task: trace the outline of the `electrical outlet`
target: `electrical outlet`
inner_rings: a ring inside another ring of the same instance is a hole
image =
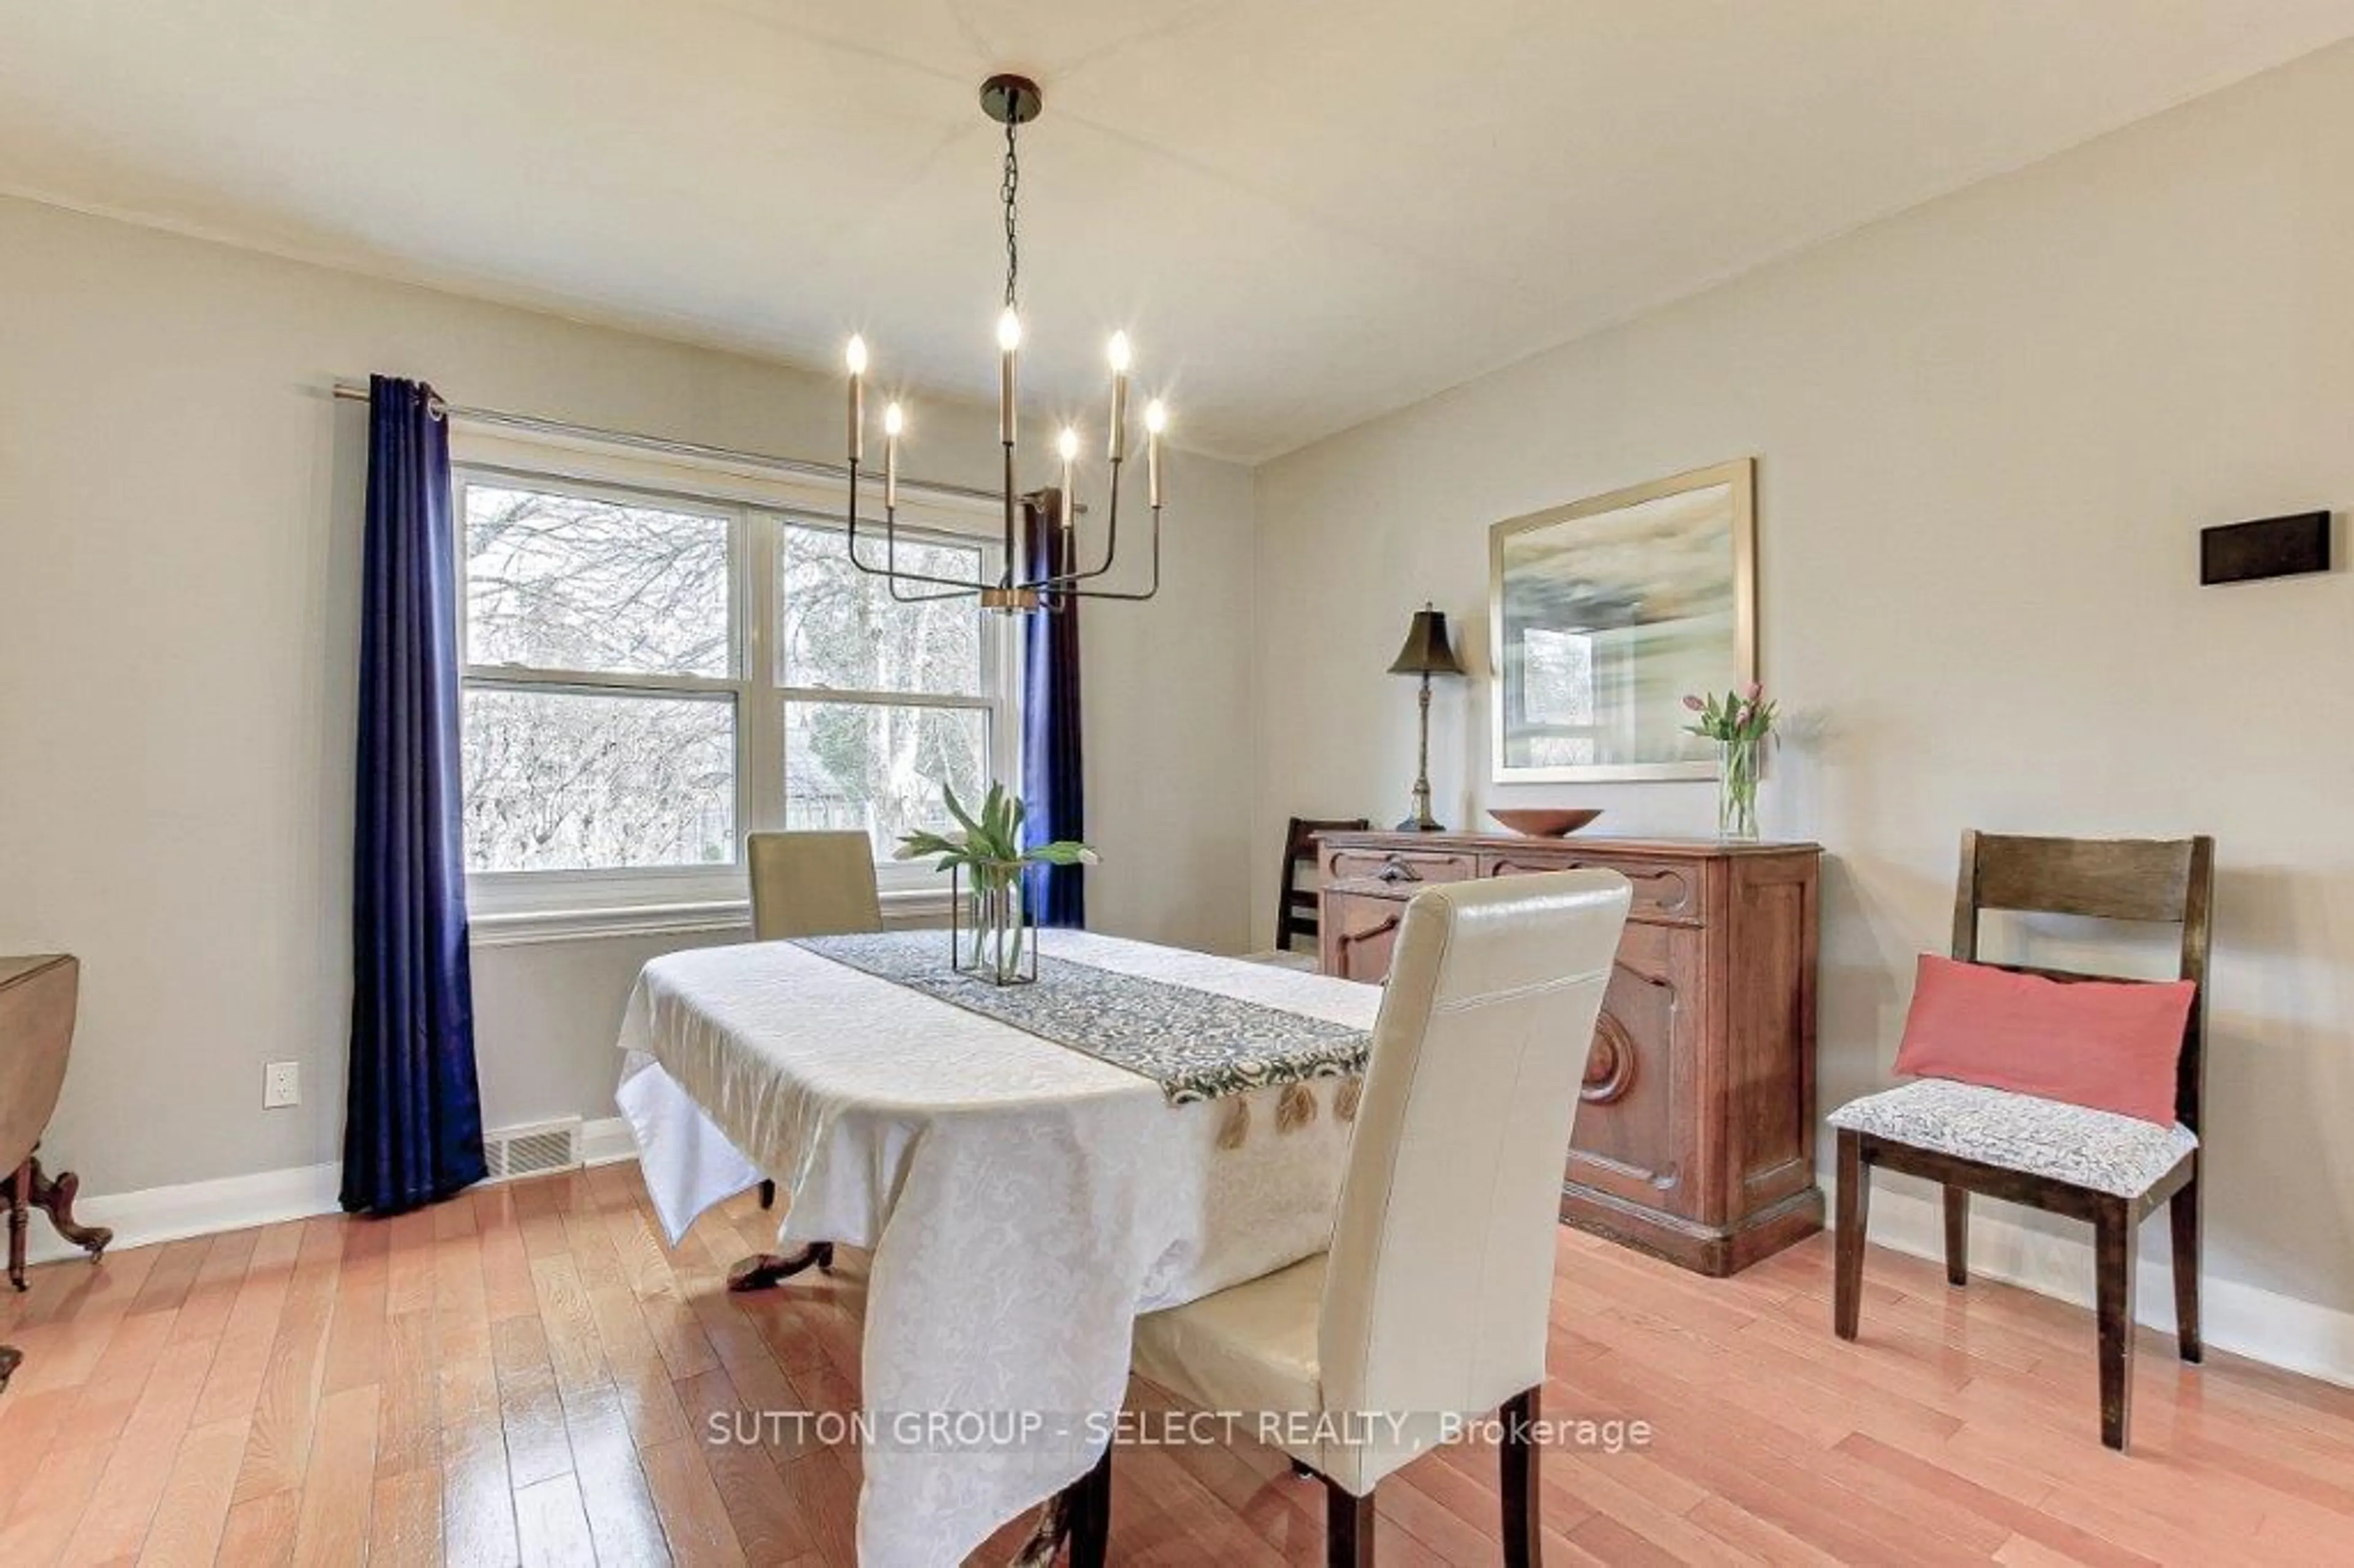
[[[263,1108],[281,1108],[294,1107],[300,1104],[299,1062],[282,1061],[267,1064],[265,1069]]]

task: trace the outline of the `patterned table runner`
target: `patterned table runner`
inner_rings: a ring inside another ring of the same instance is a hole
[[[1370,1039],[1363,1030],[1241,999],[1041,954],[1035,984],[1002,987],[956,972],[949,963],[945,932],[909,931],[799,938],[796,944],[818,955],[1001,1022],[1157,1082],[1172,1106],[1240,1094],[1263,1087],[1362,1074]]]

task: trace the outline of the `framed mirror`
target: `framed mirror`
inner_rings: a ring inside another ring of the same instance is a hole
[[[1686,732],[1685,694],[1724,691],[1756,679],[1754,460],[1741,459],[1497,524],[1490,528],[1490,637],[1494,673],[1490,702],[1495,782],[1612,781],[1714,778],[1714,745]]]

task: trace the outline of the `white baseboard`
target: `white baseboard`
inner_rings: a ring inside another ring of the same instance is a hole
[[[73,1218],[81,1223],[113,1229],[113,1249],[134,1247],[333,1213],[337,1210],[342,1167],[329,1163],[113,1194],[83,1194],[76,1202]],[[35,1264],[85,1255],[37,1216],[28,1246],[29,1260]]]
[[[2201,1283],[2201,1334],[2205,1344],[2279,1368],[2354,1388],[2354,1314],[2216,1277],[2211,1271]],[[2067,1234],[2036,1229],[1991,1202],[1973,1204],[1969,1239],[1970,1273],[2090,1308],[2095,1278],[2090,1226],[2071,1224]],[[1933,1192],[1902,1178],[1882,1174],[1872,1182],[1868,1234],[1872,1243],[1916,1256],[1943,1262],[1944,1236],[1941,1202]],[[2143,1228],[2137,1287],[2136,1319],[2170,1335],[2175,1330],[2169,1239],[2162,1217],[2155,1216]]]
[[[587,1122],[583,1126],[580,1143],[583,1166],[593,1167],[632,1160],[638,1157],[637,1144],[627,1122],[622,1118],[613,1117]]]
[[[339,1209],[341,1166],[329,1163],[113,1194],[82,1194],[74,1205],[76,1221],[114,1230],[111,1250],[145,1245],[332,1213]],[[638,1152],[625,1120],[612,1117],[585,1123],[580,1144],[585,1167],[634,1160]],[[37,1216],[28,1244],[28,1261],[36,1264],[85,1256]]]

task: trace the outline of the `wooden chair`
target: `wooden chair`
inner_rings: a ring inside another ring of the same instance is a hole
[[[1373,1563],[1374,1491],[1384,1477],[1460,1430],[1458,1420],[1501,1409],[1501,1523],[1506,1563],[1533,1564],[1541,1549],[1540,1398],[1545,1372],[1563,1168],[1579,1101],[1585,1054],[1560,1046],[1591,1037],[1631,898],[1630,885],[1616,871],[1585,869],[1432,886],[1407,905],[1377,1021],[1328,1253],[1136,1321],[1134,1370],[1200,1408],[1278,1416],[1278,1440],[1299,1467],[1325,1485],[1328,1564],[1367,1568]],[[1075,1568],[1105,1563],[1113,1496],[1109,1448],[1094,1469],[1061,1495]]]
[[[1979,915],[1986,909],[2179,926],[2179,976],[2198,984],[2177,1068],[2176,1128],[1998,1089],[1926,1078],[1851,1102],[1829,1118],[1839,1134],[1834,1331],[1844,1340],[1857,1338],[1871,1171],[1879,1166],[1943,1183],[1947,1277],[1954,1287],[1966,1285],[1968,1202],[1974,1192],[2089,1221],[2094,1226],[2103,1442],[2113,1450],[2126,1448],[2132,1389],[2136,1244],[2139,1223],[2163,1202],[2169,1205],[2179,1352],[2186,1362],[2201,1361],[2199,1300],[2203,1056],[2212,885],[2212,840],[2105,841],[1964,834],[1952,956],[1979,962]],[[2064,980],[2104,977],[2007,964],[2000,967]]]
[[[774,941],[797,938],[879,932],[883,927],[873,843],[866,832],[854,831],[757,832],[747,836],[747,854],[755,941]],[[740,1290],[761,1288],[790,1275],[772,1268],[739,1265],[730,1287]],[[775,1181],[763,1179],[758,1193],[762,1209],[773,1208],[776,1193]],[[779,1263],[769,1254],[751,1261],[753,1265]],[[831,1261],[831,1247],[824,1247],[824,1261]]]
[[[1320,856],[1316,835],[1321,832],[1366,831],[1370,819],[1288,819],[1282,865],[1275,946],[1271,950],[1246,955],[1250,961],[1312,970],[1319,961],[1314,944],[1320,938],[1319,889],[1302,883],[1301,867],[1314,868]],[[1311,947],[1304,955],[1294,946],[1297,938],[1309,938]]]

